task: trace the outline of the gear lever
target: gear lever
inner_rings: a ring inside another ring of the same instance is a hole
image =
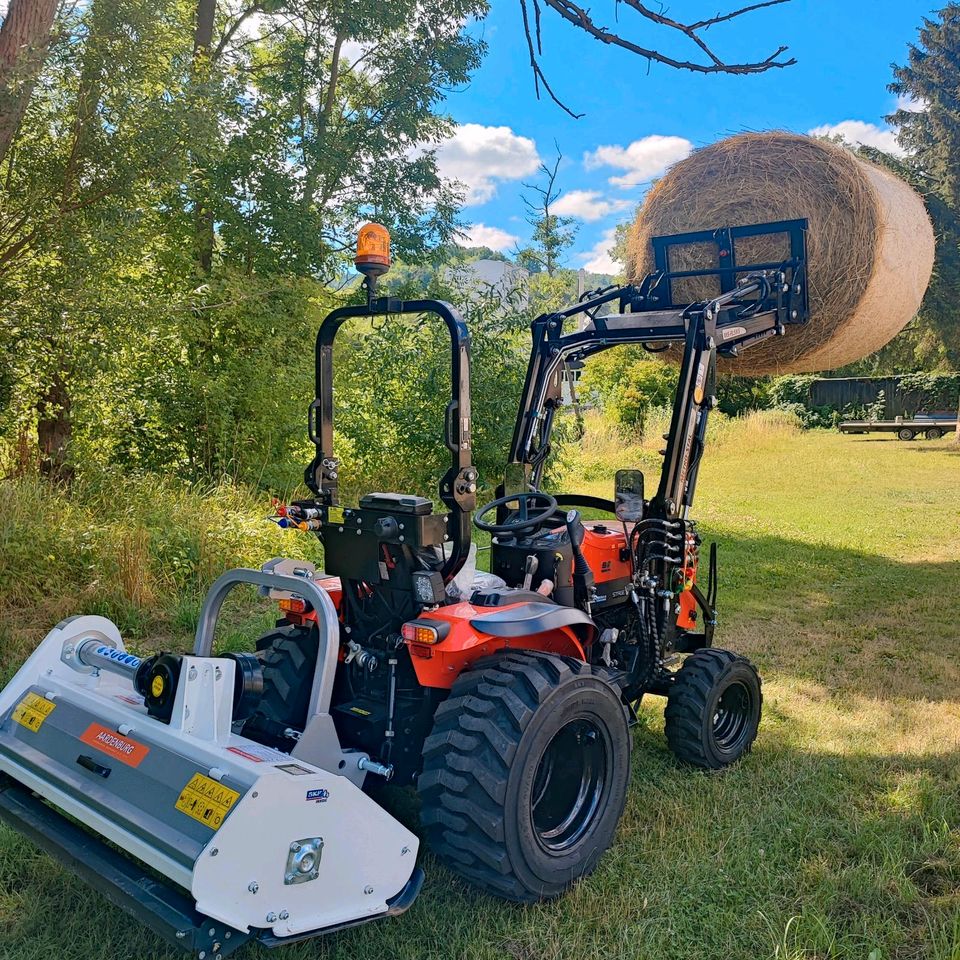
[[[585,530],[578,510],[572,509],[566,515],[565,522],[574,557],[573,574],[574,596],[575,604],[583,606],[587,613],[591,615],[591,603],[593,595],[594,581],[594,576],[584,556],[581,548],[585,535]]]

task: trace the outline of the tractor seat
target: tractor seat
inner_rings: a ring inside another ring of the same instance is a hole
[[[590,617],[577,608],[562,606],[537,595],[539,600],[526,602],[521,606],[508,608],[481,615],[470,620],[470,624],[477,630],[492,636],[507,638],[518,638],[531,636],[570,626],[582,642],[591,642],[597,630]],[[530,595],[528,591],[517,590],[514,594],[506,593],[507,598],[519,594]]]

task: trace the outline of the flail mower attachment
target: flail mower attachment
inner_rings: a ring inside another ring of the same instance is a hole
[[[73,616],[54,627],[0,695],[0,816],[172,944],[189,950],[202,960],[219,960],[252,938],[274,946],[401,912],[415,899],[423,879],[416,865],[418,838],[360,790],[367,772],[381,767],[360,751],[342,750],[329,711],[338,647],[336,612],[328,595],[308,579],[268,571],[232,570],[213,584],[201,614],[194,656],[162,654],[142,660],[127,653],[117,627],[103,616]],[[265,591],[292,591],[309,598],[318,616],[320,649],[314,673],[308,721],[289,754],[236,735],[232,726],[257,699],[263,682],[259,661],[251,654],[210,655],[218,612],[226,594],[239,583],[255,584]]]

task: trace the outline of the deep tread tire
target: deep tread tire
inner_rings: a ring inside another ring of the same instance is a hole
[[[630,770],[631,741],[627,712],[617,691],[588,664],[569,658],[533,652],[513,652],[480,661],[456,681],[449,697],[437,710],[433,732],[425,741],[418,790],[422,800],[421,821],[432,850],[445,865],[489,893],[513,901],[529,903],[559,895],[575,881],[591,873],[612,841],[625,803]],[[533,783],[545,751],[558,732],[584,719],[595,726],[603,744],[605,774],[598,802],[580,839],[562,853],[547,849],[538,837],[533,815]]]
[[[295,743],[283,735],[283,730],[289,727],[303,729],[311,695],[318,648],[318,636],[315,628],[289,626],[276,629],[260,638],[257,643],[257,654],[261,661],[263,671],[264,689],[258,706],[250,720],[244,726],[245,735],[265,744],[289,751]]]
[[[665,732],[671,750],[682,761],[704,769],[717,770],[734,763],[750,750],[757,734],[762,708],[761,682],[757,670],[745,657],[717,648],[699,649],[684,661],[670,690],[665,713]],[[732,688],[737,688],[737,695],[744,699],[743,731],[730,742],[718,739],[715,721],[722,696]]]

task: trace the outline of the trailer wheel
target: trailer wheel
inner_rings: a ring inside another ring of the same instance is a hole
[[[924,435],[926,440],[936,440],[940,439],[943,433],[939,428],[933,427],[926,430]]]
[[[421,820],[432,850],[445,865],[488,892],[509,900],[528,903],[557,896],[577,880],[591,873],[612,840],[625,803],[629,778],[631,745],[626,709],[617,691],[587,664],[570,658],[531,652],[516,652],[481,661],[457,680],[448,699],[437,709],[434,730],[425,742],[423,771],[417,782],[422,801]]]
[[[732,764],[749,751],[757,735],[762,705],[761,683],[756,669],[746,658],[718,648],[700,649],[685,660],[670,690],[665,715],[665,731],[670,748],[680,760],[702,768],[716,770]]]
[[[908,428],[903,428],[898,431],[897,435],[899,440],[906,441],[910,441],[914,439],[915,435],[914,431]]]

